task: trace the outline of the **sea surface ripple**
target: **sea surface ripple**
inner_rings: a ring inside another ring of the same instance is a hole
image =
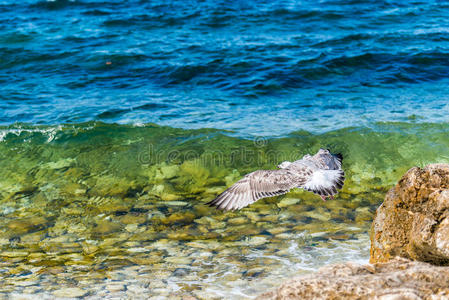
[[[50,299],[72,297],[87,299],[184,299],[189,296],[204,299],[251,299],[289,277],[307,273],[325,265],[345,261],[368,262],[369,253],[369,232],[374,214],[387,192],[410,167],[449,162],[449,2],[439,1],[251,1],[174,1],[30,0],[16,1],[0,0],[0,299]],[[246,174],[259,169],[272,169],[282,161],[298,159],[323,147],[344,155],[345,185],[334,200],[323,202],[314,194],[296,189],[281,197],[263,199],[238,212],[223,213],[204,205]]]
[[[449,4],[439,1],[241,1],[234,2],[222,1],[76,1],[58,0],[54,1],[1,1],[0,7],[0,125],[9,125],[16,122],[38,124],[80,123],[94,120],[124,124],[154,123],[187,129],[212,128],[231,130],[238,136],[282,136],[296,130],[305,130],[318,133],[351,126],[370,126],[377,121],[422,122],[447,122],[449,110],[447,90],[449,70]]]

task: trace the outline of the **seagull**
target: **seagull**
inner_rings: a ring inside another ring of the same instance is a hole
[[[321,149],[314,155],[306,155],[301,159],[293,162],[285,161],[278,165],[279,170],[258,170],[248,174],[207,204],[222,210],[238,210],[247,206],[262,198],[276,196],[288,193],[293,188],[301,188],[319,195],[325,202],[327,197],[333,198],[337,191],[343,187],[345,176],[342,166],[343,155],[339,153],[333,154],[327,149]]]

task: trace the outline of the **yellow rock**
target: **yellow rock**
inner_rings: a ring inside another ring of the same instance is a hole
[[[53,292],[54,297],[73,298],[82,297],[86,295],[88,292],[89,291],[85,290],[79,288],[73,287],[75,288],[62,288]]]
[[[179,173],[179,169],[180,169],[178,165],[167,165],[165,162],[156,167],[159,168],[156,170],[155,179],[159,180],[170,179],[177,176]]]
[[[99,250],[99,247],[95,245],[85,242],[82,243],[83,252],[85,255],[89,255],[94,253]]]
[[[162,218],[162,223],[164,224],[183,223],[191,223],[195,219],[195,215],[193,213],[187,212],[180,213],[178,212],[179,213],[174,213],[163,219]]]
[[[36,232],[28,234],[21,236],[21,242],[25,244],[36,244],[44,238],[45,234],[45,232],[43,231],[39,231],[37,232]]]
[[[162,193],[160,196],[162,200],[167,201],[173,201],[178,200],[182,198],[180,195],[166,193]]]
[[[66,184],[61,190],[61,191],[70,195],[81,195],[86,193],[86,189],[80,184],[71,182],[71,183]]]
[[[23,234],[28,232],[45,226],[45,225],[48,221],[45,218],[37,216],[36,217],[32,217],[28,218],[13,220],[8,223],[7,223],[6,227],[14,234]]]
[[[187,257],[174,256],[172,257],[168,257],[164,260],[170,263],[177,264],[175,265],[182,264],[186,264],[186,265],[191,263],[191,259]]]
[[[276,227],[274,228],[273,228],[266,230],[270,233],[274,235],[282,233],[286,231],[288,229],[284,227]]]
[[[248,219],[247,219],[243,217],[238,217],[230,219],[229,218],[228,223],[229,223],[233,225],[240,225],[248,223]]]
[[[297,198],[287,198],[283,199],[276,205],[281,208],[284,207],[298,203],[301,200]]]
[[[260,236],[254,236],[250,238],[248,242],[251,246],[257,246],[262,245],[268,242],[267,238]]]
[[[121,229],[121,225],[110,221],[105,220],[101,220],[97,222],[96,227],[93,228],[93,232],[95,233],[102,234],[107,234],[118,231]]]
[[[141,214],[137,215],[133,214],[127,214],[125,215],[120,217],[119,219],[121,223],[126,224],[141,224],[145,222],[146,220],[146,215]]]

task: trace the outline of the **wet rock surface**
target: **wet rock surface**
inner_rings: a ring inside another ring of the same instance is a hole
[[[370,262],[385,262],[396,256],[432,263],[438,265],[449,265],[449,164],[431,164],[422,169],[417,167],[410,169],[392,189],[388,192],[382,205],[378,208],[372,225]]]
[[[279,300],[284,299],[392,299],[449,299],[449,267],[438,267],[427,263],[412,261],[401,258],[396,258],[386,263],[380,263],[372,265],[361,265],[353,263],[338,264],[322,268],[313,274],[293,279],[284,283],[277,289],[260,295],[257,299],[262,300],[275,299]]]
[[[284,283],[278,288],[260,295],[257,299],[449,299],[449,229],[449,164],[432,164],[422,168],[415,167],[409,170],[387,194],[381,206],[377,209],[371,230],[371,239],[370,260],[373,265],[362,265],[350,262],[323,267],[314,274],[298,277]]]

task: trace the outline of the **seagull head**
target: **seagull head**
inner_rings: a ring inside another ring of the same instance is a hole
[[[330,154],[330,150],[328,149],[326,149],[320,148],[317,154],[320,154],[318,155],[323,154]]]
[[[341,168],[343,157],[341,153],[331,153],[329,149],[325,149],[321,148],[314,156],[314,157],[323,161],[332,169],[337,169]]]
[[[280,163],[277,167],[281,169],[287,168],[291,163],[292,162],[287,161],[283,161],[285,162]]]

